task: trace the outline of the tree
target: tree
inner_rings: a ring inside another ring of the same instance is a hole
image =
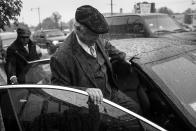
[[[52,29],[56,28],[55,22],[54,21],[51,17],[49,17],[45,18],[42,22],[42,28],[45,29]],[[38,27],[39,27],[39,26],[38,25]]]
[[[183,12],[186,14],[192,13],[192,9],[190,8],[189,8]]]
[[[170,15],[174,14],[172,13],[174,12],[170,9],[166,7],[162,7],[158,9],[159,14],[160,13],[164,13]]]
[[[21,11],[22,5],[22,1],[20,0],[0,0],[0,29],[5,30],[5,28],[3,27],[7,26],[5,25],[10,26],[10,20],[18,21],[17,20],[17,16],[19,16]]]
[[[4,29],[7,31],[12,31],[10,32],[15,31],[16,31],[18,26],[28,27],[28,25],[26,23],[22,22],[15,24],[10,24],[10,26],[4,26]]]
[[[190,8],[189,7],[186,11],[185,9],[184,16],[184,23],[187,24],[192,24],[193,20],[193,15],[190,14],[194,11]]]
[[[62,16],[58,13],[60,12],[53,12],[52,14],[52,18],[54,21],[57,29],[58,27],[59,29],[59,23]]]

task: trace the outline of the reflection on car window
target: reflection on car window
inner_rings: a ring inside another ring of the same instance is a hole
[[[33,64],[28,67],[27,68],[28,71],[25,74],[25,83],[30,84],[50,84],[51,71],[49,61],[46,63],[37,63]]]
[[[53,30],[49,31],[46,31],[46,37],[51,37],[64,36],[64,34],[60,31],[56,30],[52,31]]]
[[[109,31],[109,35],[113,36],[117,38],[118,36],[120,37],[122,36],[127,37],[125,36],[130,37],[144,37],[145,33],[144,26],[142,20],[140,16],[136,16],[132,15],[131,16],[127,15],[123,16],[118,16],[106,17],[106,22],[107,20],[110,29]]]
[[[113,106],[106,103],[99,107],[92,104],[89,104],[88,100],[88,96],[80,94],[75,92],[58,90],[52,89],[22,89],[9,89],[9,94],[14,107],[13,107],[16,113],[16,119],[20,122],[18,123],[24,131],[37,131],[41,130],[45,131],[49,131],[53,130],[58,131],[66,130],[75,131],[131,131],[137,131],[150,130],[154,131],[159,130],[145,123],[140,121],[131,115]],[[4,115],[5,125],[12,127],[13,122],[8,122],[15,118],[10,118],[10,115]],[[6,98],[4,94],[1,94],[1,99],[2,105],[6,106],[5,101]]]
[[[176,31],[174,30],[182,28],[173,20],[173,19],[166,15],[154,15],[150,16],[143,16],[144,19],[147,24],[152,32],[153,33],[160,30],[171,31]]]

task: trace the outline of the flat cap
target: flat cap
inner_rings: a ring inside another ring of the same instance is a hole
[[[89,5],[83,5],[85,6],[78,7],[76,11],[75,16],[76,21],[83,25],[84,25],[89,29],[95,33],[99,34],[103,34],[108,32],[109,28],[107,23],[103,15],[95,8]]]
[[[30,36],[31,34],[31,33],[28,27],[20,26],[22,27],[18,27],[17,30],[17,34],[20,36]]]

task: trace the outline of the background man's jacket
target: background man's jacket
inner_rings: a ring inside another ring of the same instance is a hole
[[[10,77],[15,75],[16,76],[17,76],[19,84],[20,83],[25,83],[24,72],[23,73],[25,66],[26,66],[28,61],[32,61],[40,58],[40,54],[37,54],[36,47],[35,43],[34,43],[30,40],[28,44],[29,53],[25,48],[24,48],[18,40],[16,40],[8,47],[6,55],[6,61],[5,68],[7,76],[7,83],[10,84]]]

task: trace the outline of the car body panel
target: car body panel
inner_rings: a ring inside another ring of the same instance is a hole
[[[162,37],[171,38],[179,39],[180,40],[185,40],[183,41],[187,40],[185,41],[191,41],[196,42],[196,33],[194,32],[183,32],[181,33],[175,33],[162,35]]]

